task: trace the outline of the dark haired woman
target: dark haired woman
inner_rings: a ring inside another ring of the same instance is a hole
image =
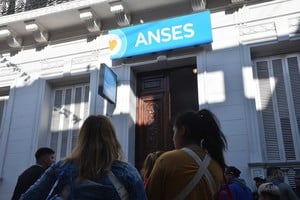
[[[186,199],[193,200],[210,200],[215,199],[218,192],[223,181],[223,174],[226,166],[223,153],[227,146],[227,143],[224,134],[223,134],[213,113],[206,109],[204,109],[197,112],[185,112],[176,119],[173,127],[174,131],[173,141],[176,150],[165,153],[158,158],[150,175],[146,189],[149,199],[158,200],[178,200]]]
[[[49,168],[45,173],[21,198],[30,200],[47,199],[51,198],[54,194],[58,194],[65,199],[87,199],[91,200],[102,199],[129,199],[140,200],[147,199],[145,192],[143,183],[138,171],[131,165],[125,162],[121,161],[121,147],[117,139],[114,127],[110,120],[104,116],[101,115],[97,116],[89,116],[84,122],[80,130],[76,147],[70,156]],[[55,189],[54,186],[56,181],[59,176],[63,177]],[[51,194],[52,187],[55,192]],[[60,173],[66,170],[65,173]]]

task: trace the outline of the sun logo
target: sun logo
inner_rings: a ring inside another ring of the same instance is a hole
[[[116,57],[120,57],[125,53],[127,46],[127,40],[125,35],[120,29],[116,29],[116,30],[109,31],[109,37],[108,46],[110,51],[111,57],[112,58]]]
[[[117,40],[113,39],[111,40],[109,40],[109,47],[110,51],[113,51],[117,45]]]

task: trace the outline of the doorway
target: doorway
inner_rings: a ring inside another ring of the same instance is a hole
[[[137,94],[138,98],[136,134],[135,159],[136,167],[140,169],[147,154],[154,151],[161,150],[165,151],[174,149],[172,137],[173,137],[173,131],[172,129],[174,120],[179,113],[189,110],[198,110],[198,99],[197,76],[197,72],[195,72],[195,65],[163,70],[140,73],[137,74],[137,81],[138,85],[137,90]]]

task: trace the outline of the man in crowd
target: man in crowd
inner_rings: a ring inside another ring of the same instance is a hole
[[[267,169],[268,181],[272,182],[273,184],[278,186],[279,187],[281,200],[298,200],[298,199],[295,193],[291,187],[291,186],[284,182],[284,174],[282,170],[280,168],[276,167],[272,167],[272,168]]]
[[[36,180],[40,178],[40,176],[44,173],[46,169],[52,165],[55,161],[55,157],[54,156],[55,152],[50,148],[46,147],[42,147],[37,150],[35,154],[36,162],[36,164],[31,166],[22,173],[18,178],[17,184],[16,184],[13,195],[12,200],[18,200],[21,196],[30,186],[34,184]]]
[[[225,172],[225,176],[229,185],[231,191],[233,195],[233,199],[236,200],[253,200],[253,196],[250,188],[246,186],[246,184],[244,180],[240,178],[239,179],[241,171],[235,167],[233,166],[231,166],[227,168]]]
[[[298,171],[295,176],[295,183],[296,187],[294,188],[294,192],[295,192],[298,198],[300,198],[300,171]]]
[[[266,180],[264,176],[262,175],[260,175],[253,178],[254,182],[255,180],[256,189],[258,189],[260,185],[266,182]],[[253,198],[254,200],[258,200],[259,198],[258,192],[257,190],[253,192]]]

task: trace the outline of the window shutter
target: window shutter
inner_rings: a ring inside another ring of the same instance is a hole
[[[6,100],[1,98],[0,101],[0,128],[2,125],[1,121],[2,123],[3,113],[4,115],[3,111],[4,113],[4,108],[6,101]]]
[[[295,188],[296,184],[295,186],[295,179],[296,171],[293,169],[289,169],[286,174],[287,180],[287,184],[288,184],[293,188]]]
[[[80,110],[82,99],[82,88],[80,87],[75,89],[75,102],[74,107],[75,105],[74,111],[73,122],[72,139],[72,148],[74,148],[75,147],[78,136],[78,131],[80,127],[79,126],[80,121],[82,121],[83,120],[79,117],[81,116],[80,114],[81,108]]]
[[[89,86],[85,86],[84,102],[84,116],[88,116],[89,110],[89,102],[88,104],[89,100],[89,90],[90,92]]]
[[[83,121],[87,116],[89,112],[89,86],[85,85],[77,85],[71,87],[60,89],[55,90],[54,95],[54,105],[52,114],[51,139],[50,143],[52,148],[56,150],[57,154],[57,160],[70,154],[75,145],[77,141],[78,133],[80,127]]]
[[[272,64],[274,77],[276,81],[276,86],[275,86],[277,105],[281,130],[280,129],[281,132],[283,143],[285,154],[285,158],[288,160],[295,160],[296,158],[294,146],[293,142],[293,138],[291,124],[289,114],[289,110],[286,91],[286,85],[285,87],[283,68],[281,59],[275,59],[277,60],[272,60]]]
[[[278,138],[277,138],[275,121],[274,114],[271,85],[269,78],[268,62],[266,61],[261,61],[256,63],[258,81],[260,93],[260,97],[262,109],[262,120],[264,131],[264,135],[266,151],[267,160],[279,160],[280,158],[278,143]]]
[[[1,125],[3,114],[4,111],[5,99],[0,99],[0,125]]]
[[[51,130],[51,142],[50,144],[51,148],[55,150],[57,156],[57,149],[60,149],[60,144],[58,148],[59,135],[60,117],[60,111],[62,107],[62,90],[56,90],[54,96],[55,94],[54,101],[54,106],[52,110]]]
[[[287,59],[289,75],[290,75],[290,83],[292,91],[292,99],[294,107],[295,114],[298,130],[298,135],[300,135],[300,94],[300,74],[299,65],[297,57],[291,57]]]
[[[0,138],[1,138],[3,130],[3,126],[2,121],[4,117],[5,109],[7,104],[8,98],[8,96],[0,96]]]

